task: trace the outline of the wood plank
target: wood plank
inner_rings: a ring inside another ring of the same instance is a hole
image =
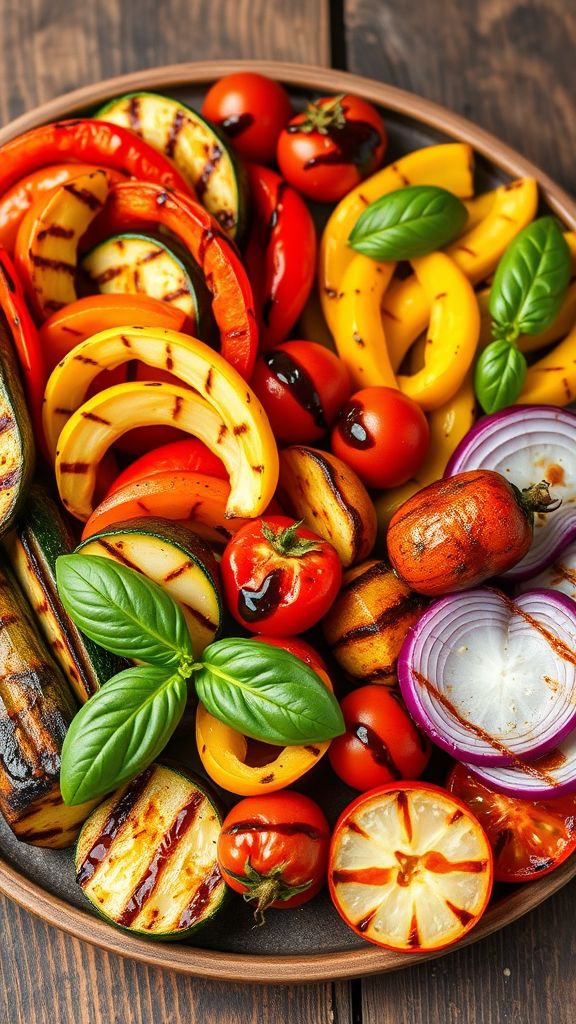
[[[0,24],[0,119],[3,123],[44,100],[84,84],[143,67],[197,59],[244,57],[302,61],[318,65],[329,63],[328,3],[322,0],[233,0],[164,0],[160,8],[155,0],[119,4],[111,0],[77,6],[64,0],[29,0],[23,5],[5,4]],[[58,932],[0,897],[0,923],[3,939],[0,949],[0,1021],[4,1024],[45,1024],[48,1019],[64,1024],[177,1024],[232,1024],[237,1022],[319,1024],[350,1020],[349,987],[346,983],[293,988],[220,985],[146,967],[103,952]]]
[[[576,63],[573,58],[576,35],[576,6],[561,0],[442,0],[426,3],[407,3],[403,0],[345,0],[346,46],[348,69],[419,93],[471,118],[544,167],[568,189],[574,188],[573,156],[576,149],[576,120],[574,116],[574,97],[576,93]]]

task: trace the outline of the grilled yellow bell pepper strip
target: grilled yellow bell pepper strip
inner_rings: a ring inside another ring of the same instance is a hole
[[[204,768],[213,781],[227,791],[243,796],[274,792],[289,786],[314,767],[329,747],[329,741],[302,746],[277,747],[270,751],[270,760],[259,766],[249,765],[249,741],[244,735],[216,719],[200,703],[196,718],[196,738],[199,754]]]
[[[499,260],[511,241],[535,216],[538,202],[537,185],[534,179],[519,179],[497,189],[487,216],[449,246],[445,250],[472,283],[477,284],[494,271]],[[382,310],[392,369],[397,370],[412,343],[425,328],[428,321],[430,307],[416,277],[412,276],[400,281],[393,282],[386,295]]]
[[[15,262],[34,311],[43,320],[64,306],[76,300],[75,276],[78,243],[94,218],[102,209],[109,191],[109,179],[105,170],[99,169],[81,175],[62,185],[38,206],[33,206],[24,217],[18,232],[15,249]]]
[[[401,486],[383,491],[375,500],[378,524],[377,551],[385,552],[385,536],[390,519],[400,505],[420,489],[442,477],[448,460],[457,446],[475,422],[476,414],[476,405],[473,382],[473,374],[470,370],[458,390],[448,401],[428,415],[430,437],[428,454],[416,478]]]
[[[496,189],[481,193],[469,199],[462,200],[468,214],[468,218],[464,226],[463,233],[467,233],[474,228],[485,219],[492,210],[496,197],[497,190]]]
[[[545,404],[564,406],[576,399],[576,323],[565,338],[550,352],[528,368],[522,392],[517,400],[518,404]]]
[[[326,322],[334,333],[335,318],[343,275],[354,256],[354,251],[348,247],[348,238],[359,216],[369,204],[384,195],[409,185],[435,185],[443,187],[461,198],[470,198],[473,193],[473,151],[467,143],[450,143],[421,149],[411,153],[366,179],[342,199],[330,216],[322,236],[319,261],[319,293]]]
[[[231,488],[226,510],[227,517],[252,517],[261,514],[267,507],[275,491],[278,478],[278,456],[276,444],[268,419],[258,399],[236,370],[216,352],[197,339],[168,329],[127,327],[123,329],[113,328],[92,336],[70,351],[52,373],[47,385],[43,413],[44,430],[49,451],[55,452],[61,431],[71,414],[83,403],[92,380],[104,369],[111,369],[135,358],[150,366],[167,370],[197,392],[211,405],[221,421],[220,433],[214,451],[223,461],[229,473]],[[141,426],[137,420],[132,426]]]
[[[333,326],[334,340],[338,354],[348,368],[354,389],[370,386],[385,386],[394,388],[398,386],[389,360],[384,327],[380,312],[381,302],[395,268],[395,264],[377,262],[361,254],[356,254],[345,272],[340,285],[341,290]]]
[[[480,316],[476,296],[468,279],[452,259],[441,251],[410,261],[431,310],[423,368],[411,376],[401,375],[397,377],[399,389],[426,410],[436,409],[451,399],[463,382],[472,364],[478,343],[480,328]]]

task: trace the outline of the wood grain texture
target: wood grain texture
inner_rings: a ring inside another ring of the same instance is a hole
[[[399,0],[345,0],[346,53],[348,69],[418,93],[474,120],[541,166],[567,188],[574,190],[574,153],[576,149],[576,122],[573,105],[576,94],[576,6],[568,0],[449,0],[409,1]]]

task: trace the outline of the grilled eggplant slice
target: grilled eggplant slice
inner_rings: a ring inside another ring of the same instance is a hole
[[[57,505],[41,487],[33,485],[15,530],[4,539],[4,547],[21,589],[32,608],[46,641],[78,700],[83,703],[111,677],[128,664],[112,655],[80,633],[66,612],[59,596],[56,583],[56,560],[59,555],[73,552],[76,543],[73,534],[61,515]]]
[[[94,802],[68,808],[62,801],[59,784],[60,752],[67,727],[77,708],[66,682],[39,637],[28,606],[9,570],[3,568],[0,572],[0,810],[17,837],[28,844],[61,849],[72,844],[84,819],[94,806]]]
[[[156,149],[171,159],[195,192],[199,200],[215,218],[226,233],[238,242],[245,230],[247,189],[242,168],[232,150],[219,132],[195,111],[178,100],[153,93],[137,92],[116,98],[97,111],[95,118],[130,128]]]
[[[10,339],[10,331],[4,313],[0,309],[0,534],[6,532],[12,525],[24,500],[34,469],[35,455],[33,435],[23,390],[17,367],[16,358]]]
[[[226,889],[216,858],[216,844],[221,825],[220,813],[195,779],[172,768],[154,764],[101,804],[86,821],[79,837],[75,859],[77,880],[86,896],[102,916],[122,928],[157,939],[173,940],[185,937],[212,918],[222,904]]]
[[[108,557],[141,573],[158,583],[181,605],[192,638],[194,652],[197,657],[219,632],[222,614],[221,596],[217,563],[211,551],[197,535],[185,527],[160,518],[138,518],[116,524],[90,537],[79,546],[78,551],[84,554]]]

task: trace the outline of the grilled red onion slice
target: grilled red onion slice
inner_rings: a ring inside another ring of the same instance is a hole
[[[555,748],[576,726],[576,606],[569,598],[552,590],[534,590],[512,599],[498,591],[485,588],[447,596],[431,605],[408,634],[398,660],[398,676],[404,701],[416,722],[433,741],[457,759],[472,764],[488,766],[512,765],[519,759],[532,760]]]
[[[553,563],[536,576],[520,584],[518,588],[519,592],[537,588],[549,588],[560,591],[576,601],[576,542],[573,542],[561,552]]]
[[[496,790],[514,796],[534,800],[546,797],[567,795],[576,792],[576,730],[573,730],[565,740],[555,749],[537,760],[530,762],[519,762],[509,767],[488,767],[468,764],[467,767],[480,779]]]
[[[524,580],[535,575],[556,559],[558,555],[576,536],[576,414],[551,406],[516,406],[483,418],[469,431],[450,459],[444,476],[452,476],[463,471],[477,469],[489,469],[497,471],[521,489],[546,478],[551,485],[553,496],[562,499],[562,506],[552,514],[535,516],[534,539],[529,552],[519,563],[505,573],[503,578],[512,581]]]

